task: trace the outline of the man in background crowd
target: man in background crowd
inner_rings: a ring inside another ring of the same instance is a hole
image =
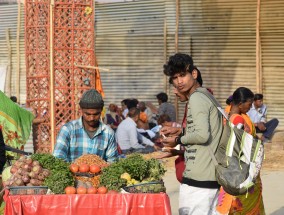
[[[253,122],[257,133],[262,133],[261,140],[266,142],[270,140],[279,122],[278,119],[274,118],[269,121],[267,121],[266,117],[267,113],[267,109],[266,105],[263,104],[263,95],[261,94],[255,94],[254,99],[254,101],[251,108],[248,113],[247,113]]]
[[[140,111],[137,107],[134,107],[130,108],[128,113],[128,117],[120,123],[117,129],[116,134],[116,139],[118,144],[121,149],[123,154],[131,153],[135,152],[140,153],[149,153],[155,151],[154,144],[153,142],[142,135],[137,131],[137,123],[139,120]]]

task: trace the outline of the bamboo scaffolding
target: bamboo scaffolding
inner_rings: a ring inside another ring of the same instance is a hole
[[[75,67],[89,69],[98,69],[102,71],[106,71],[108,72],[111,70],[106,68],[94,66],[84,65],[79,65],[75,64],[74,63]]]
[[[257,1],[256,26],[256,88],[257,92],[262,93],[262,68],[261,53],[261,49],[260,32],[260,4],[261,4],[260,0]]]
[[[19,103],[20,101],[20,37],[21,19],[21,4],[19,0],[18,5],[18,11],[17,24],[17,28],[16,45],[17,60],[16,67],[16,95],[18,99]]]
[[[11,48],[9,32],[9,28],[7,28],[6,31],[6,37],[7,51],[8,55],[7,68],[7,73],[6,78],[7,86],[5,87],[7,90],[7,95],[10,96],[11,96],[11,69],[12,65],[11,60],[12,56],[11,55]]]
[[[164,61],[166,64],[167,58],[167,22],[165,17],[164,22]],[[168,76],[164,75],[164,90],[166,93],[169,89],[167,81],[167,77]]]
[[[180,15],[179,0],[176,0],[176,22],[175,37],[175,50],[176,54],[178,52],[179,36],[179,17]],[[179,121],[178,112],[178,99],[179,98],[175,97],[175,101],[176,115],[176,119],[177,123]]]
[[[53,18],[54,4],[54,0],[51,0],[50,5],[50,116],[51,130],[50,135],[51,133],[51,151],[53,151],[55,143],[55,119],[54,102],[55,104],[54,97],[54,74],[53,55],[53,41],[54,37],[53,32]]]

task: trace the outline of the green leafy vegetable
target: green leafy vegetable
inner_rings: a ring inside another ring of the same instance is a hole
[[[57,158],[50,154],[34,154],[31,156],[32,160],[37,160],[43,168],[47,169],[51,171],[51,174],[45,179],[43,184],[44,186],[48,186],[51,191],[56,194],[62,194],[64,193],[64,189],[68,186],[74,186],[74,179],[70,170],[69,171],[69,166],[70,164],[61,159]]]
[[[123,187],[127,185],[127,180],[120,178],[122,174],[126,172],[130,175],[132,179],[138,180],[142,180],[146,178],[150,181],[160,180],[166,171],[159,161],[154,159],[146,160],[139,154],[133,154],[124,159],[121,159],[107,167],[102,170],[102,174],[100,178],[100,184],[107,187],[110,190],[118,190]]]

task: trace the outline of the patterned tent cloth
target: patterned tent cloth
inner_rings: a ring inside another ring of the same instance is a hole
[[[31,131],[32,122],[34,118],[33,114],[30,112],[22,108],[17,104],[12,101],[1,91],[0,92],[0,127],[2,130],[3,135],[5,144],[18,149],[22,149],[24,145],[28,139]]]

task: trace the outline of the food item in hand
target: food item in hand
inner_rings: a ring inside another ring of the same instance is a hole
[[[162,150],[164,152],[171,152],[172,148],[168,147],[163,147]]]
[[[69,186],[65,188],[65,193],[68,194],[76,194],[76,188],[71,186]]]
[[[97,191],[99,195],[100,194],[105,194],[109,191],[108,190],[106,187],[102,186],[100,187],[99,187]]]

